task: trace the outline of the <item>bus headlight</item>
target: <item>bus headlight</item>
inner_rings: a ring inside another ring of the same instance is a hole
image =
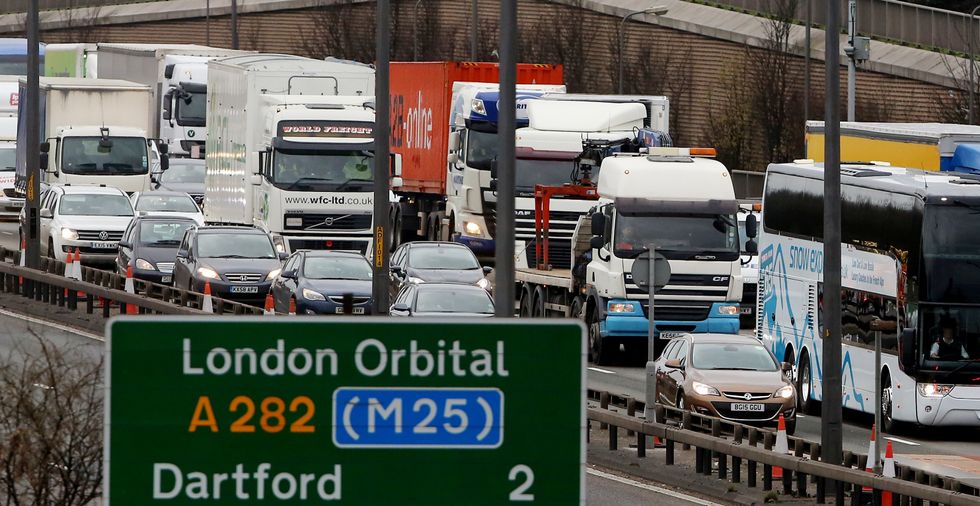
[[[725,315],[735,315],[739,314],[739,305],[722,305],[717,307],[720,314]]]
[[[613,313],[632,313],[636,311],[636,305],[632,303],[610,303],[608,307],[608,312]]]
[[[938,398],[947,396],[951,391],[954,385],[944,384],[923,383],[916,385],[920,394],[925,397],[929,397]]]

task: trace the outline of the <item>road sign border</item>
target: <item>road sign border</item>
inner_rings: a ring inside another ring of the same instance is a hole
[[[586,504],[586,463],[587,445],[586,439],[587,423],[586,409],[587,383],[587,338],[586,329],[583,322],[575,319],[509,318],[398,318],[396,322],[408,325],[443,323],[449,324],[470,323],[474,324],[489,323],[496,325],[568,325],[578,327],[580,339],[580,415],[579,502],[582,506]],[[106,323],[105,340],[105,363],[104,368],[105,386],[104,411],[103,476],[104,506],[110,506],[111,497],[110,478],[111,432],[111,368],[112,356],[111,349],[113,325],[118,322],[170,322],[205,321],[209,323],[216,321],[213,316],[146,315],[140,316],[114,316]],[[259,315],[253,316],[220,316],[220,322],[242,322],[273,323],[281,320]],[[338,316],[331,316],[325,321],[343,323],[363,323],[367,321],[378,322],[370,317]],[[308,322],[314,318],[299,317],[287,321]],[[391,321],[390,317],[383,320]]]

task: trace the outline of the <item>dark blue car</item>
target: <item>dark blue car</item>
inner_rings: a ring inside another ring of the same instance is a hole
[[[333,251],[314,251],[302,250],[294,253],[287,259],[282,271],[272,284],[270,292],[273,296],[276,312],[288,313],[291,299],[295,301],[296,314],[343,314],[345,296],[349,297],[353,315],[370,314],[372,305],[372,268],[366,258],[358,253]]]

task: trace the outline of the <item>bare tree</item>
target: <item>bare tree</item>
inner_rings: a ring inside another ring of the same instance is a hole
[[[707,132],[708,143],[718,149],[718,160],[731,170],[747,168],[751,157],[753,134],[752,114],[745,70],[740,64],[728,65],[723,72],[724,93],[721,99],[720,109],[711,103],[710,107],[721,112],[710,116]],[[709,97],[709,103],[713,101],[713,97]]]
[[[102,361],[76,350],[61,351],[49,343],[35,336],[36,351],[23,347],[0,359],[0,498],[6,506],[33,505],[87,505],[99,498],[103,471],[103,425],[104,421]]]
[[[353,0],[343,0],[329,5],[323,3],[311,14],[313,27],[311,34],[301,29],[303,51],[310,56],[316,58],[323,58],[328,56],[365,62],[375,61],[374,24],[375,15],[373,2],[355,4]]]
[[[570,92],[587,92],[595,83],[594,79],[587,60],[588,50],[594,43],[597,31],[583,4],[583,0],[574,0],[568,5],[553,4],[550,8],[550,16],[542,16],[528,29],[522,30],[520,34],[520,59],[527,62],[563,64],[564,78]]]
[[[86,3],[85,7],[75,7],[70,0],[67,7],[58,11],[60,20],[64,25],[58,32],[64,42],[93,43],[100,42],[102,31],[100,24],[102,13],[102,6],[97,4],[90,5]]]

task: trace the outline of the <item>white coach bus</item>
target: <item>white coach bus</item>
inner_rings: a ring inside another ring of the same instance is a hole
[[[900,424],[980,426],[980,178],[968,175],[942,174],[878,165],[843,164],[841,170],[842,192],[842,374],[844,407],[873,414],[875,397],[874,344],[880,338],[882,345],[882,429],[890,433]],[[801,410],[814,414],[822,397],[823,207],[823,164],[802,162],[769,165],[764,191],[756,333],[777,357],[793,364]]]

